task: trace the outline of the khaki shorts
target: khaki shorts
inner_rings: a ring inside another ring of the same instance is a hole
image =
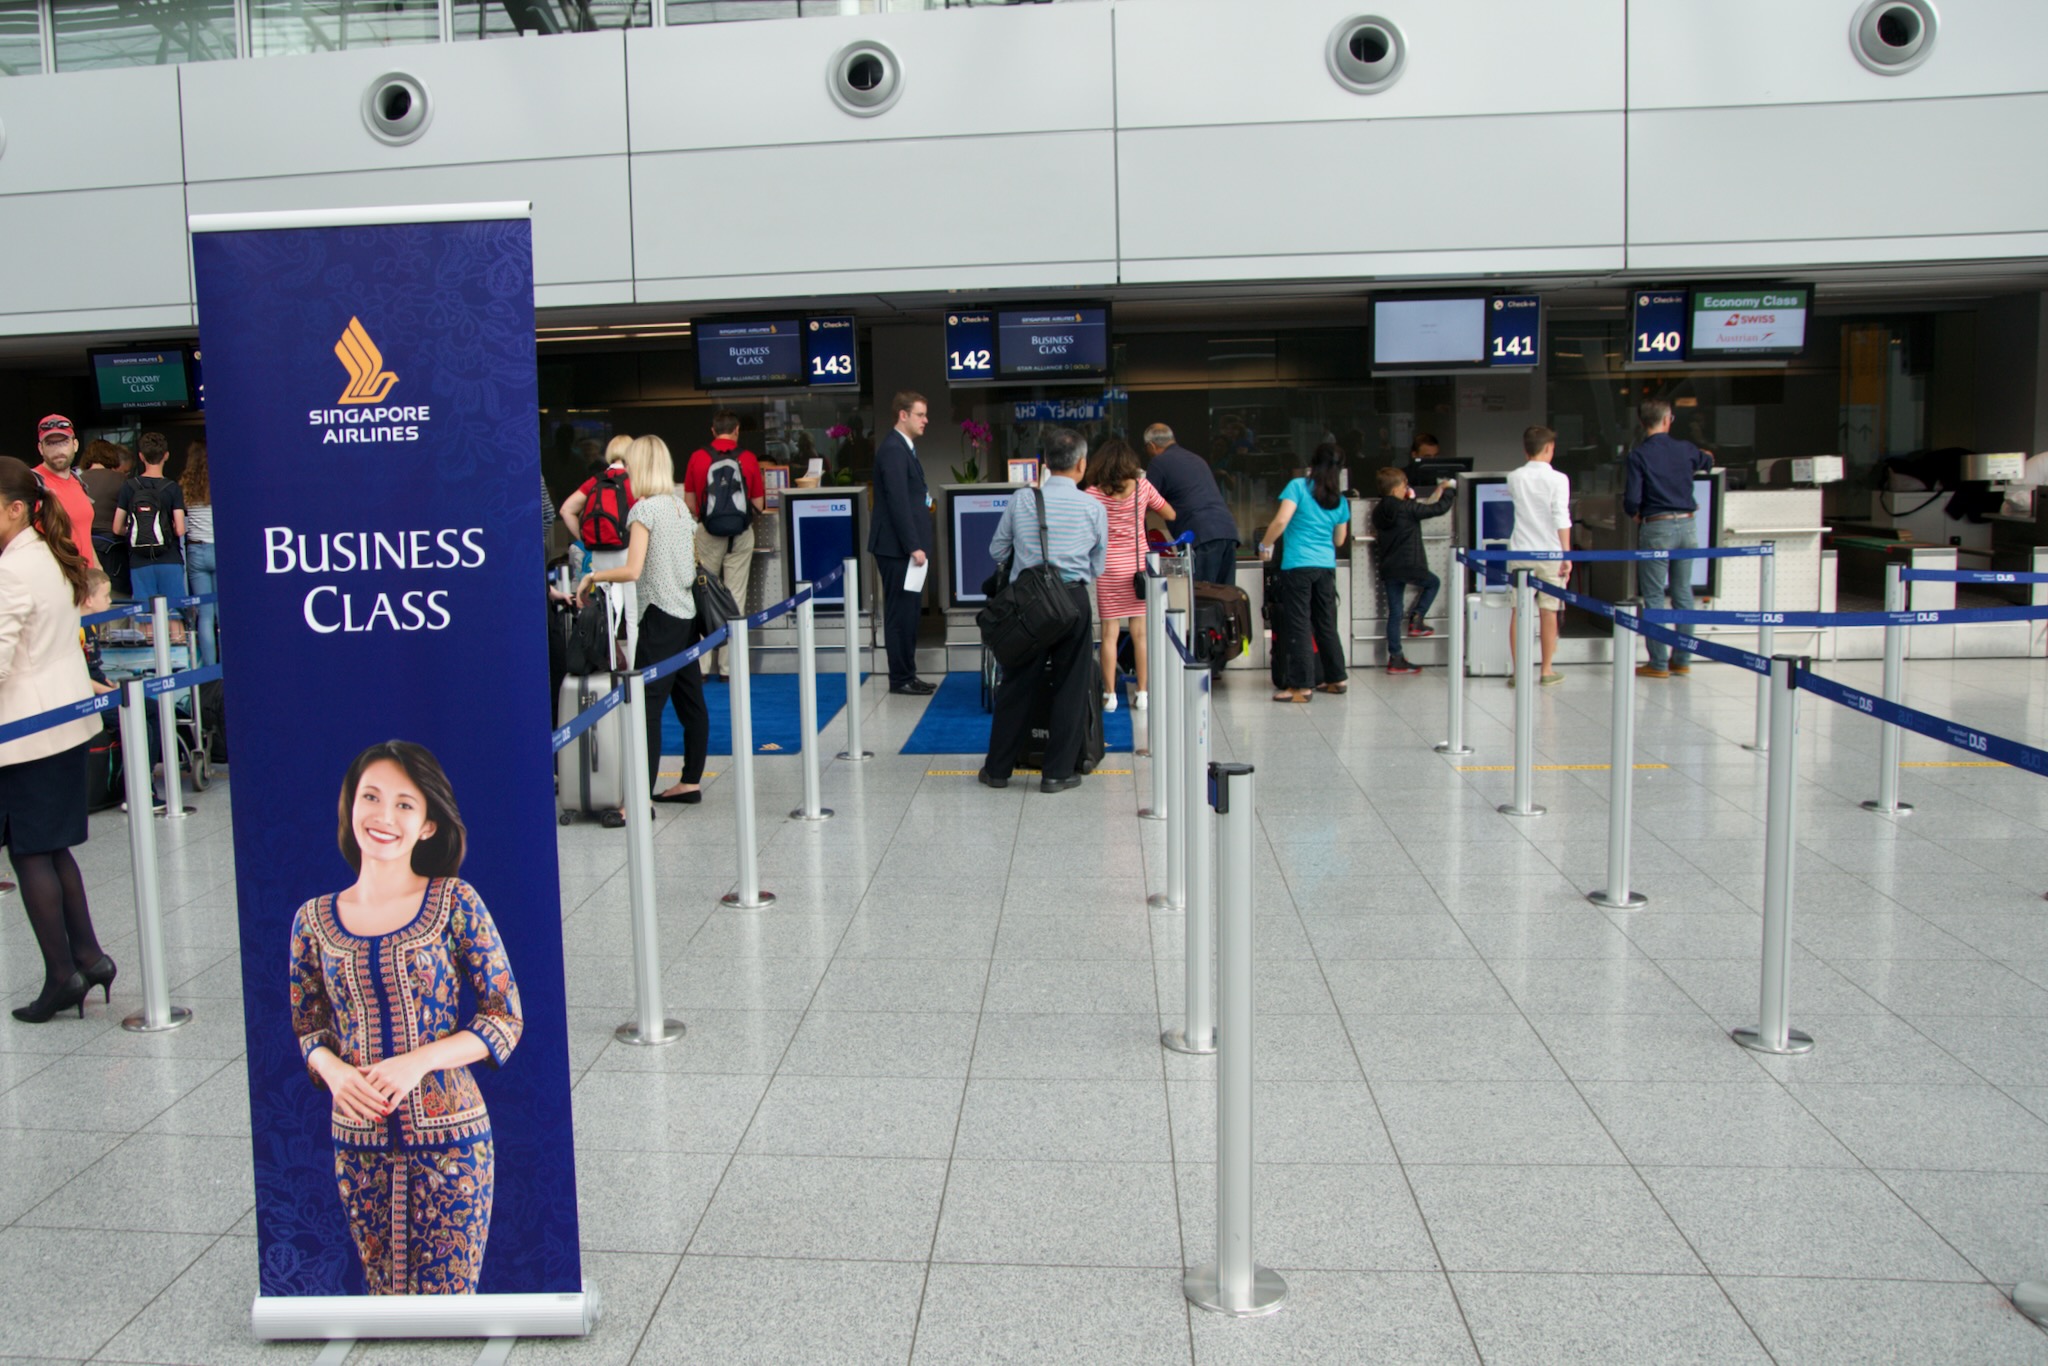
[[[1533,578],[1561,589],[1566,587],[1565,571],[1566,565],[1564,561],[1510,561],[1506,566],[1511,578],[1514,570],[1521,569],[1531,570]],[[1537,591],[1535,595],[1540,609],[1560,613],[1565,605],[1561,600],[1549,594]]]

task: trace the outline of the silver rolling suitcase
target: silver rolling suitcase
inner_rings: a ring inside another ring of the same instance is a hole
[[[1490,593],[1470,593],[1465,598],[1466,624],[1465,646],[1467,675],[1475,677],[1507,677],[1511,671],[1509,625],[1513,608],[1512,594]]]
[[[623,810],[625,795],[625,744],[640,738],[626,735],[624,708],[614,708],[581,736],[556,753],[556,778],[560,824],[568,824],[579,818],[599,818],[605,813]],[[566,723],[610,692],[614,681],[608,674],[571,675],[564,678],[557,704],[557,726]]]

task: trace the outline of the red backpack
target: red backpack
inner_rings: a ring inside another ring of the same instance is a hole
[[[625,467],[612,465],[596,478],[581,518],[581,539],[586,548],[592,550],[617,550],[627,546],[626,518],[634,501]]]

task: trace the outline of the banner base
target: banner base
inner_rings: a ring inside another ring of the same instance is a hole
[[[252,1305],[251,1326],[254,1336],[262,1340],[417,1338],[582,1337],[595,1329],[601,1315],[601,1296],[587,1281],[582,1292],[547,1294],[339,1296],[258,1296]]]

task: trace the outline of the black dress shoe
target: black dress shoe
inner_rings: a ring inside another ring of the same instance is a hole
[[[891,693],[910,695],[930,695],[936,691],[936,685],[920,679],[913,679],[910,683],[899,686],[891,686]]]
[[[1056,793],[1080,787],[1083,779],[1077,775],[1064,778],[1057,778],[1045,777],[1041,779],[1040,788],[1041,793]]]
[[[979,783],[984,786],[995,789],[1002,789],[1008,787],[1009,781],[1008,776],[998,777],[990,774],[985,767],[978,771],[977,778]]]

